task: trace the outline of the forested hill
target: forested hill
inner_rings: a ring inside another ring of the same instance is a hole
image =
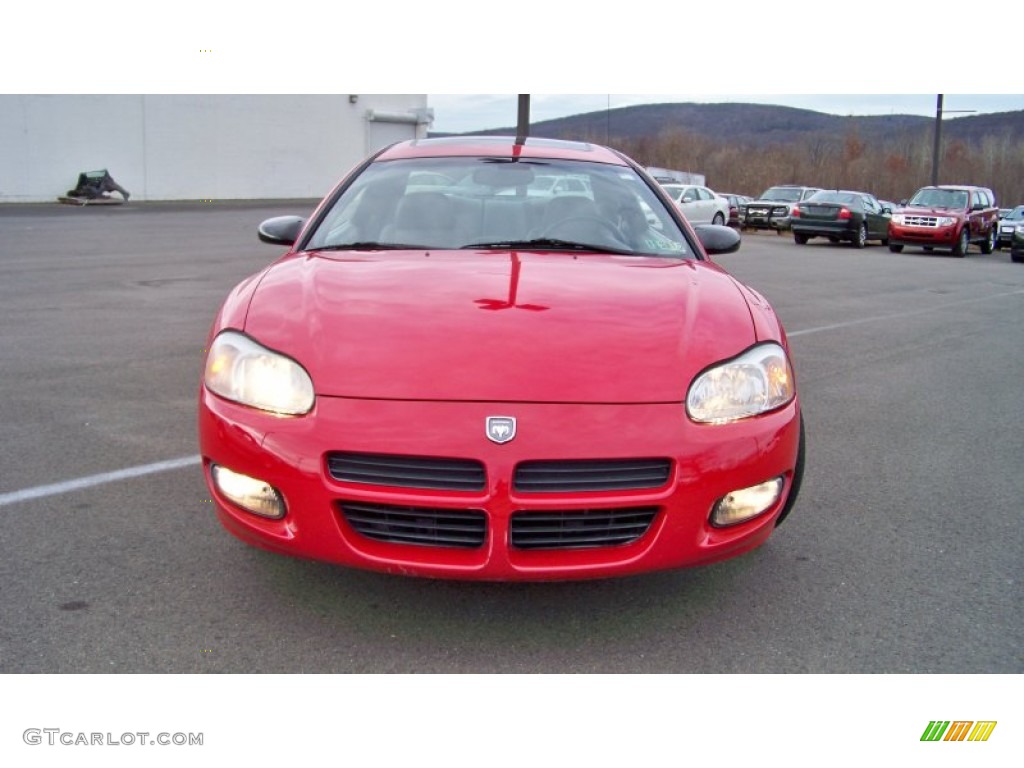
[[[790,144],[824,136],[840,137],[855,133],[863,142],[917,134],[931,136],[935,117],[909,115],[843,116],[790,107],[736,103],[699,104],[695,103],[664,103],[615,108],[533,123],[529,132],[535,136],[608,142],[654,138],[668,131],[680,131],[718,141],[747,145]],[[976,143],[988,135],[1024,141],[1024,111],[965,116],[943,116],[943,134],[947,139]],[[472,132],[487,135],[515,135],[515,125]]]
[[[901,200],[932,180],[935,117],[905,115],[841,116],[781,106],[727,103],[715,104],[673,103],[624,107],[532,123],[531,136],[590,141],[616,147],[643,165],[703,173],[712,188],[753,195],[773,184],[785,182],[870,191],[886,199]],[[943,118],[939,183],[975,184],[992,188],[1007,207],[1024,200],[1024,110],[1009,112]],[[515,127],[503,127],[474,133],[515,135]]]

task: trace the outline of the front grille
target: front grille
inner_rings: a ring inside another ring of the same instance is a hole
[[[375,454],[334,452],[328,455],[328,471],[333,479],[346,482],[387,486],[438,490],[477,491],[485,489],[486,473],[482,462],[472,460]]]
[[[922,216],[904,215],[904,224],[908,226],[927,227],[934,228],[938,227],[938,218],[933,216]]]
[[[669,479],[671,463],[668,459],[622,459],[618,460],[581,460],[529,461],[518,465],[515,470],[512,487],[518,492],[528,493],[635,490],[662,487]]]
[[[617,546],[631,543],[642,537],[648,530],[658,511],[658,507],[636,507],[632,508],[543,512],[515,512],[510,518],[510,541],[514,548],[528,550],[575,549]]]
[[[758,216],[767,216],[769,212],[769,207],[753,206],[747,208],[747,212],[751,215]]]
[[[482,546],[485,540],[487,526],[485,512],[478,510],[457,510],[342,501],[339,505],[344,518],[355,531],[368,538],[384,542],[438,547],[475,548]]]

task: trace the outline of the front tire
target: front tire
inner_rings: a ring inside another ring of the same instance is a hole
[[[804,419],[801,412],[800,420],[799,445],[797,459],[793,474],[789,496],[783,509],[776,521],[774,527],[778,527],[788,515],[795,503],[801,487],[804,473],[805,463],[806,440],[805,436]]]
[[[996,234],[995,227],[991,228],[985,241],[981,245],[981,252],[987,255],[992,253],[995,248]]]
[[[891,253],[902,253],[904,246],[901,244],[897,244],[889,243],[888,247]]]
[[[956,244],[951,254],[961,258],[966,256],[969,245],[969,237],[966,225],[961,231]]]
[[[808,241],[809,237],[807,235],[798,233],[794,233],[794,240],[796,244],[801,245],[805,245]]]

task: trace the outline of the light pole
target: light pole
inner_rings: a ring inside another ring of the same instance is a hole
[[[941,130],[943,110],[943,94],[938,94],[936,105],[936,122],[935,120],[931,186],[938,186],[940,158],[941,140]],[[947,110],[947,112],[970,113],[976,112],[976,110]]]
[[[530,95],[521,93],[518,97],[518,109],[517,132],[516,144],[524,144],[529,134],[530,108]]]
[[[931,186],[938,186],[939,162],[941,139],[941,129],[943,98],[943,94],[937,94],[936,115],[934,134]]]

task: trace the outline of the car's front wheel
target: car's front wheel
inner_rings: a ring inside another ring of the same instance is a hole
[[[889,247],[890,252],[897,253],[902,253],[904,246],[901,244],[896,244],[890,243],[888,247]]]
[[[984,254],[991,254],[995,248],[996,234],[995,227],[991,228],[985,241],[981,245],[981,252]]]
[[[965,257],[969,246],[969,237],[966,225],[961,231],[956,244],[953,249],[952,254],[958,257]]]
[[[801,486],[804,473],[805,459],[805,445],[806,441],[803,415],[801,413],[800,420],[799,444],[797,458],[792,477],[790,492],[785,505],[782,511],[775,522],[775,527],[778,527],[788,515],[796,501]]]
[[[794,233],[794,240],[796,244],[801,245],[805,245],[808,241],[809,237],[807,235],[798,233]]]

